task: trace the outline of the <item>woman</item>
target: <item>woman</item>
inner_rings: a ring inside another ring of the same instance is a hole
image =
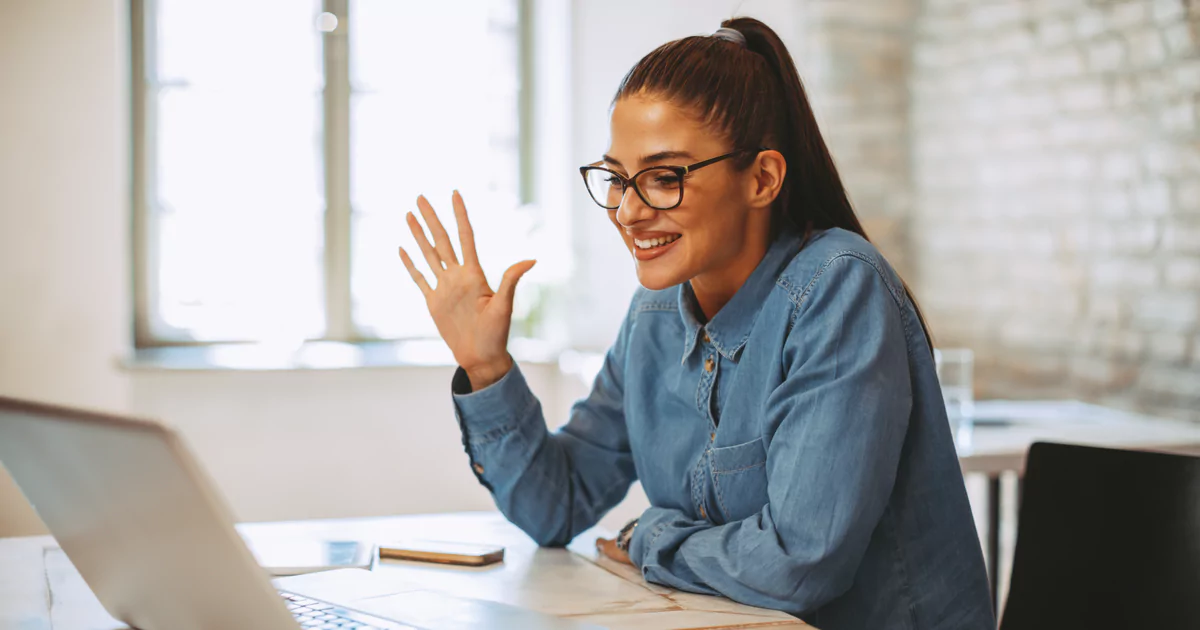
[[[574,406],[568,424],[549,434],[538,403],[505,349],[515,285],[534,261],[513,264],[493,294],[480,269],[463,199],[453,197],[464,260],[458,261],[446,232],[426,200],[418,200],[433,243],[410,212],[407,221],[438,282],[432,289],[402,249],[401,259],[422,291],[439,330],[460,365],[452,385],[456,411],[473,468],[504,514],[542,545],[564,545],[621,501],[634,479],[640,479],[652,506],[601,551],[639,567],[648,581],[787,611],[825,630],[899,628],[958,630],[995,627],[982,558],[935,373],[925,324],[906,287],[862,232],[812,114],[794,64],[777,34],[756,19],[727,20],[713,36],[683,38],[647,54],[625,77],[611,107],[611,147],[601,162],[581,169],[591,198],[604,208],[635,261],[640,287],[589,396]]]

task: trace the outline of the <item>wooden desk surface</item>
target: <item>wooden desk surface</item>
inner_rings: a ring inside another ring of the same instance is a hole
[[[244,536],[355,540],[374,542],[419,538],[505,545],[505,563],[477,569],[385,560],[375,569],[453,595],[506,603],[615,629],[646,630],[693,628],[811,628],[781,612],[740,605],[727,599],[684,593],[646,583],[636,569],[597,556],[594,550],[595,530],[584,533],[567,549],[539,549],[531,540],[497,513],[467,513],[240,525]],[[51,537],[0,538],[0,628],[18,630],[114,630],[127,627],[108,616]]]

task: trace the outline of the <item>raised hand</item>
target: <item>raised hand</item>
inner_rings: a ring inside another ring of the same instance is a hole
[[[435,278],[436,287],[431,287],[402,246],[399,250],[400,258],[423,295],[430,313],[440,334],[451,350],[457,363],[466,371],[474,390],[479,390],[501,379],[513,365],[507,349],[507,341],[510,328],[516,284],[521,277],[535,265],[535,259],[517,262],[506,270],[495,293],[490,287],[478,260],[473,233],[461,195],[455,190],[453,204],[463,258],[460,264],[447,233],[429,202],[422,196],[417,199],[418,208],[429,230],[432,243],[412,212],[407,213],[406,219],[411,231]]]

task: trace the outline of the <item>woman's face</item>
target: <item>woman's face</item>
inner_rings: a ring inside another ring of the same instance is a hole
[[[746,197],[753,187],[750,171],[736,171],[732,158],[714,164],[684,176],[682,204],[670,210],[656,210],[647,205],[631,188],[626,191],[619,207],[609,211],[609,216],[634,259],[639,282],[648,289],[664,289],[703,275],[743,268],[738,257],[755,256],[751,270],[763,253],[747,246],[752,238],[756,242],[766,239],[761,213],[753,213]],[[684,110],[664,100],[645,96],[633,96],[618,100],[613,108],[611,118],[611,145],[603,160],[604,166],[627,177],[651,166],[685,166],[725,154],[734,149]]]

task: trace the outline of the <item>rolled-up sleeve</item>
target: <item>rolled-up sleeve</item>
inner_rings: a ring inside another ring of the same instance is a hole
[[[463,442],[475,474],[490,491],[501,512],[542,546],[562,546],[591,526],[623,499],[636,476],[625,420],[623,401],[623,379],[630,323],[627,317],[595,380],[588,396],[573,405],[568,423],[555,433],[548,431],[540,403],[529,387],[519,367],[514,366],[500,381],[473,393],[465,373],[460,367],[452,385],[455,410],[463,436]]]
[[[643,514],[632,540],[630,557],[650,581],[690,591],[723,595],[744,603],[800,614],[816,609],[848,590],[893,490],[912,403],[902,296],[894,294],[873,263],[849,254],[831,260],[801,294],[782,354],[783,380],[766,402],[767,504],[754,516],[721,525],[695,520],[677,510],[652,507]]]

